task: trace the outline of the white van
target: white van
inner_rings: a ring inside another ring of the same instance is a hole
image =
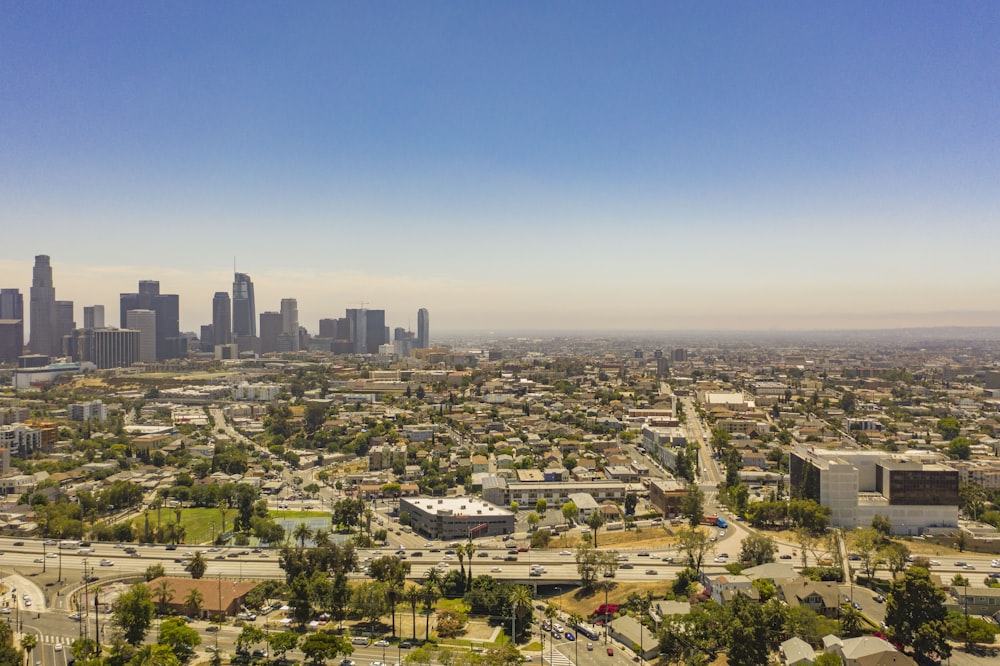
[[[354,637],[351,641],[352,644],[355,645],[367,646],[369,642],[366,637]]]

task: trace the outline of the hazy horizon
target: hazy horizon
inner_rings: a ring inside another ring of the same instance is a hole
[[[180,293],[182,330],[210,323],[212,293],[231,290],[233,262],[255,282],[257,312],[279,309],[280,298],[298,298],[301,323],[314,333],[318,320],[360,305],[386,310],[388,325],[415,328],[417,308],[430,309],[432,330],[842,330],[937,326],[1000,326],[996,245],[1000,233],[1000,6],[995,3],[718,3],[707,6],[555,2],[378,4],[109,3],[13,3],[0,7],[0,130],[6,141],[0,156],[0,287],[20,287],[27,303],[34,254],[50,255],[58,299],[74,300],[78,324],[85,305],[104,304],[108,323],[117,323],[118,293],[135,290],[138,279],[159,279],[163,293]]]

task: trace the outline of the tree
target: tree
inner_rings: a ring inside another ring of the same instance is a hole
[[[244,649],[256,644],[263,642],[266,638],[265,632],[261,629],[253,625],[247,624],[242,627],[241,633],[236,637],[236,645],[238,649]]]
[[[860,558],[862,573],[870,580],[874,578],[877,572],[878,567],[882,562],[881,554],[879,550],[882,542],[880,535],[873,529],[872,528],[859,530],[854,539],[854,548]]]
[[[845,603],[840,612],[841,627],[844,634],[853,637],[861,635],[864,627],[864,620],[862,614],[852,606]]]
[[[966,460],[970,459],[972,451],[971,452],[972,441],[965,437],[955,437],[948,443],[947,452],[950,458],[962,460]]]
[[[882,514],[875,514],[872,519],[871,523],[871,527],[879,536],[883,541],[889,538],[892,534],[892,525],[888,517]]]
[[[185,608],[190,616],[196,618],[200,617],[202,605],[204,601],[203,595],[198,589],[192,588],[186,596],[183,603]]]
[[[548,504],[545,498],[539,498],[536,503],[535,511],[539,516],[543,516],[547,510]]]
[[[816,666],[843,666],[843,661],[840,656],[835,653],[822,653],[817,656],[813,663]]]
[[[686,556],[688,561],[688,565],[699,574],[705,557],[714,547],[708,536],[702,531],[696,528],[680,528],[677,533],[678,545],[680,549]]]
[[[538,526],[540,522],[540,516],[535,512],[530,512],[526,519],[530,530],[535,530]]]
[[[696,484],[689,484],[681,502],[680,509],[681,515],[687,519],[689,526],[693,528],[700,524],[701,519],[703,518],[704,504],[704,493]]]
[[[27,654],[29,664],[31,660],[30,657],[32,651],[37,645],[37,636],[26,632],[21,639],[21,646]]]
[[[968,482],[959,484],[959,490],[960,508],[967,516],[973,520],[978,520],[981,513],[986,506],[987,498],[986,492],[980,484],[973,482]]]
[[[300,522],[295,527],[292,534],[293,539],[298,540],[300,550],[305,548],[305,541],[313,536],[313,532],[305,522]]]
[[[158,644],[145,645],[138,649],[129,662],[129,666],[179,666],[181,662],[176,656],[169,645],[156,643]]]
[[[579,514],[579,510],[575,502],[569,501],[562,505],[561,510],[563,517],[567,522],[567,525],[571,526]]]
[[[586,590],[592,590],[597,582],[600,561],[599,552],[594,548],[581,544],[577,549],[575,557],[582,587]]]
[[[201,579],[204,575],[207,569],[207,562],[204,556],[200,552],[196,552],[193,556],[191,560],[185,568],[190,573],[192,578],[197,579]]]
[[[905,646],[911,647],[919,662],[933,654],[942,660],[950,657],[951,649],[945,638],[947,631],[945,601],[945,594],[935,587],[927,570],[911,566],[902,578],[892,583],[888,597],[885,621],[893,637]]]
[[[126,642],[134,646],[141,644],[152,622],[155,610],[151,595],[146,585],[142,583],[136,583],[123,593],[119,597],[114,603],[112,621],[114,625],[122,630]]]
[[[266,640],[271,656],[279,660],[283,659],[285,653],[296,648],[299,638],[297,633],[289,631],[285,631],[266,634]]]
[[[173,617],[164,619],[160,624],[158,643],[168,645],[174,654],[181,663],[186,663],[194,654],[194,649],[201,644],[201,638],[197,630],[191,627],[181,618]]]
[[[902,572],[907,566],[909,562],[911,554],[909,549],[905,544],[898,542],[890,542],[881,548],[880,553],[881,557],[885,562],[887,567],[892,575]]]
[[[740,550],[739,557],[740,562],[748,563],[748,566],[758,566],[762,564],[774,561],[774,557],[776,550],[776,546],[774,540],[770,537],[756,532],[752,532],[745,537]]]
[[[594,549],[598,547],[598,543],[597,536],[599,528],[605,523],[604,519],[600,512],[601,511],[595,511],[590,514],[586,520],[587,526],[591,529],[593,537],[592,540]]]
[[[166,615],[167,611],[167,605],[173,597],[173,591],[171,590],[170,581],[165,578],[161,578],[154,586],[154,591],[156,596],[159,601],[161,615]]]
[[[427,580],[422,587],[422,598],[424,607],[425,621],[425,641],[429,640],[429,621],[430,615],[440,595],[437,585],[436,585]]]
[[[417,607],[421,600],[421,588],[414,585],[405,589],[403,596],[406,602],[410,605],[411,611],[412,635],[413,640],[416,641],[416,615]]]
[[[638,502],[638,495],[634,492],[629,492],[625,494],[624,503],[624,511],[626,515],[634,515]]]
[[[515,620],[515,635],[511,640],[516,640],[518,636],[524,636],[529,627],[532,615],[532,603],[533,597],[531,589],[525,585],[514,585],[511,590],[510,603]]]
[[[353,652],[353,648],[347,639],[326,632],[309,633],[302,638],[299,646],[309,663],[319,666],[328,660],[334,659],[339,655],[349,655]]]
[[[946,440],[950,441],[958,437],[961,431],[961,424],[955,417],[945,417],[940,419],[939,419],[936,425],[936,429],[942,436]]]

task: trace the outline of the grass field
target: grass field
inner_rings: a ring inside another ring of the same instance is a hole
[[[191,544],[206,544],[211,543],[213,533],[219,533],[223,516],[217,508],[183,508],[181,512],[181,524],[185,529],[184,542]],[[159,509],[159,524],[166,525],[177,522],[175,509],[169,508]],[[132,523],[139,534],[143,534],[145,519],[142,515],[133,519]],[[157,527],[157,511],[151,510],[148,515],[150,526],[154,531]],[[226,515],[226,530],[231,529],[236,512],[228,511]]]

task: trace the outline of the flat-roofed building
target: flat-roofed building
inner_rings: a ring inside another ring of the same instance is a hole
[[[434,498],[428,497],[404,497],[399,500],[399,514],[406,512],[410,518],[410,524],[414,530],[428,537],[441,539],[470,538],[511,534],[514,530],[514,515],[511,511],[471,497]]]
[[[504,478],[493,475],[489,475],[483,478],[483,500],[499,506],[509,506],[514,500],[521,506],[534,506],[539,499],[545,499],[549,506],[557,507],[567,502],[573,493],[587,493],[599,502],[609,500],[619,503],[623,502],[628,488],[627,484],[617,481],[569,482],[531,482],[527,483],[509,482]]]

